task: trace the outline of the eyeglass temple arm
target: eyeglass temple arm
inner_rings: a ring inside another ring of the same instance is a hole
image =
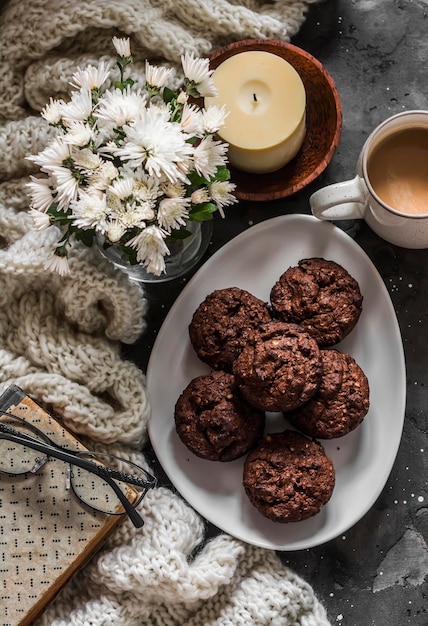
[[[116,484],[111,476],[115,475],[116,478],[129,482],[128,475],[125,475],[115,470],[94,464],[70,452],[65,451],[63,448],[59,448],[35,440],[29,436],[22,434],[14,434],[14,430],[6,425],[0,423],[0,431],[3,432],[7,439],[16,443],[24,444],[38,451],[84,469],[101,477],[106,481],[116,494],[120,500],[125,510],[135,527],[139,528],[144,525],[144,521]],[[149,482],[143,486],[148,490],[153,484]],[[109,472],[103,470],[110,470]]]
[[[48,438],[43,432],[36,429],[40,434],[44,436],[49,443],[40,442],[29,435],[16,431],[11,427],[5,425],[0,422],[0,430],[7,434],[7,438],[12,440],[12,436],[15,437],[14,441],[22,444],[26,444],[30,447],[42,452],[48,451],[51,456],[54,456],[53,450],[57,451],[61,451],[65,454],[73,455],[73,459],[78,458],[82,460],[79,455],[88,453],[85,451],[79,451],[69,450],[60,446]],[[151,488],[157,485],[157,479],[145,470],[137,466],[141,470],[147,474],[148,479],[144,480],[139,478],[112,468],[101,465],[93,464],[89,461],[86,462],[92,466],[83,468],[93,472],[100,467],[100,474],[104,477],[108,474],[112,478],[144,488]],[[69,462],[76,464],[74,460],[70,460]],[[130,464],[135,465],[130,461],[126,461]],[[90,452],[96,455],[96,452]]]
[[[51,446],[53,448],[78,457],[81,451],[69,450],[61,446],[51,439],[42,431],[32,424],[20,417],[0,410],[0,414],[11,417],[18,420],[22,424],[24,424],[32,429],[45,439],[45,442],[39,442],[30,435],[16,431],[14,428],[0,422],[0,429],[9,434],[25,438],[28,443],[41,443],[47,447]],[[150,488],[155,487],[157,483],[157,479],[149,473],[143,470],[147,474],[148,480],[144,480],[108,467],[104,466],[99,466],[113,478],[144,488]],[[128,463],[134,465],[130,460]],[[137,468],[141,470],[143,468]]]

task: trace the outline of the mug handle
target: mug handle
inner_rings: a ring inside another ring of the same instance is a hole
[[[363,219],[366,207],[366,189],[361,177],[357,175],[354,179],[329,185],[315,192],[309,199],[311,209],[314,216],[320,219],[327,220]]]

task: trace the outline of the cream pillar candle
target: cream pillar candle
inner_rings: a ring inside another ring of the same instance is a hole
[[[219,136],[229,144],[229,159],[231,164],[241,170],[256,173],[267,173],[281,168],[296,155],[302,144],[305,133],[306,96],[304,86],[298,73],[287,61],[272,53],[257,50],[238,53],[224,61],[213,73],[214,82],[218,92],[217,96],[204,99],[206,108],[213,104],[224,105],[229,113],[225,125],[219,130]]]

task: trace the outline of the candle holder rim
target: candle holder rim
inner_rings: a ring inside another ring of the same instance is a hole
[[[298,71],[307,92],[307,105],[306,109],[307,123],[306,137],[298,154],[293,160],[277,171],[266,174],[258,174],[242,172],[230,165],[231,177],[236,186],[235,194],[239,200],[262,201],[275,200],[293,195],[307,186],[320,176],[331,161],[338,147],[342,131],[342,108],[340,96],[333,78],[320,61],[310,53],[294,44],[282,40],[253,38],[229,43],[212,51],[209,56],[210,68],[214,69],[228,58],[245,51],[259,50],[271,52],[285,59]],[[319,111],[320,103],[317,94],[313,94],[313,82],[316,78],[323,90],[324,98],[321,103],[327,107],[327,113]],[[330,123],[327,129],[313,122],[318,115],[328,119]],[[324,143],[311,140],[315,132],[318,139],[320,132],[324,134]],[[300,67],[298,61],[304,64]]]

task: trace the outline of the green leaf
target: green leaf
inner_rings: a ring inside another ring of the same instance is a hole
[[[128,263],[129,261],[130,265],[134,265],[138,264],[137,257],[137,252],[135,249],[127,247],[122,247],[122,249],[124,254],[128,259]]]
[[[129,86],[131,87],[133,86],[135,81],[132,78],[128,77],[128,78],[122,81],[115,81],[114,83],[114,87],[119,89],[122,91],[124,91],[128,85]]]
[[[214,180],[222,182],[228,181],[230,178],[230,173],[228,169],[225,165],[222,165],[217,168],[217,172],[214,178]]]
[[[191,235],[192,233],[188,230],[184,228],[183,228],[179,230],[173,230],[167,238],[167,240],[181,240],[185,239]]]
[[[62,225],[66,225],[69,223],[68,212],[62,209],[58,209],[58,203],[54,203],[48,208],[47,213],[51,218],[51,222],[57,224]]]
[[[199,222],[206,221],[212,219],[212,215],[217,209],[216,204],[207,202],[194,206],[190,212],[189,216],[190,220]]]
[[[163,94],[163,99],[165,103],[168,103],[174,100],[176,96],[175,92],[169,88],[168,87],[164,87]]]
[[[201,176],[195,171],[192,171],[187,175],[192,185],[197,187],[198,186],[206,184],[210,181]]]
[[[93,229],[89,229],[91,230],[76,230],[74,234],[76,239],[76,240],[80,241],[85,245],[90,248],[93,244],[94,239],[95,235],[95,230]]]

